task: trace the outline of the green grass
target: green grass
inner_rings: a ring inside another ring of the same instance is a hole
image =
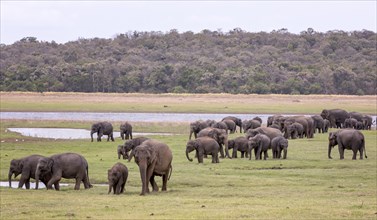
[[[377,149],[377,131],[362,131],[365,135],[368,159],[351,161],[352,151],[346,151],[345,160],[339,160],[339,154],[336,147],[332,151],[333,160],[327,159],[327,134],[316,134],[314,139],[289,140],[288,160],[249,161],[245,159],[220,159],[220,164],[212,164],[210,158],[204,160],[204,164],[187,161],[184,151],[188,135],[187,124],[141,123],[134,126],[137,131],[159,132],[174,131],[181,134],[170,136],[154,136],[154,138],[167,143],[173,151],[173,172],[166,192],[159,192],[140,197],[141,183],[137,165],[133,162],[121,161],[129,168],[129,177],[126,187],[126,193],[119,196],[107,194],[107,186],[95,185],[93,189],[75,191],[72,184],[58,191],[9,189],[0,187],[1,204],[0,219],[171,219],[376,219],[377,205],[376,197],[377,171],[376,165]],[[6,182],[10,160],[32,154],[50,155],[69,151],[80,153],[88,160],[90,180],[92,184],[107,184],[107,169],[117,162],[116,146],[122,142],[119,137],[115,142],[90,142],[90,140],[55,140],[24,137],[11,132],[5,132],[7,127],[65,127],[86,128],[90,127],[90,122],[21,121],[2,120],[0,134],[1,143],[0,162],[0,179]],[[74,183],[72,180],[63,179],[62,182]],[[161,179],[157,177],[157,183],[161,188]],[[231,138],[241,135],[232,133]]]

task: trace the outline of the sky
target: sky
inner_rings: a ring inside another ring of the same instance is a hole
[[[377,0],[361,1],[344,1],[340,0],[314,1],[300,0],[288,1],[225,1],[159,1],[155,0],[143,1],[104,1],[100,0],[94,1],[52,1],[42,0],[38,1],[0,0],[1,16],[0,43],[5,44],[11,44],[25,37],[35,37],[39,40],[46,41],[54,41],[58,43],[64,43],[82,38],[113,38],[118,34],[136,31],[160,31],[164,33],[174,29],[181,33],[188,31],[196,33],[206,30],[227,32],[236,28],[240,28],[245,31],[252,32],[268,32],[285,28],[290,32],[297,34],[310,28],[322,33],[333,30],[354,31],[360,31],[364,29],[377,32],[376,16],[377,12]]]

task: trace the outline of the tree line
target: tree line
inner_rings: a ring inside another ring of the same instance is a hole
[[[34,37],[26,37],[10,45],[1,44],[0,65],[0,91],[34,91],[43,92],[47,91],[68,92],[106,92],[127,93],[131,92],[154,93],[236,93],[248,94],[252,93],[263,94],[271,93],[278,94],[336,94],[367,95],[376,94],[376,75],[377,59],[376,44],[377,34],[367,30],[348,32],[335,30],[324,33],[315,31],[311,28],[294,35],[285,29],[269,32],[261,32],[253,33],[237,28],[228,32],[204,30],[199,33],[187,32],[180,33],[176,30],[165,32],[128,32],[117,35],[110,39],[99,38],[85,39],[81,38],[62,44],[54,42],[39,41]]]

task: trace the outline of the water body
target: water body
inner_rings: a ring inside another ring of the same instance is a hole
[[[9,182],[7,181],[0,181],[0,187],[9,187]],[[19,181],[11,181],[11,188],[18,188]],[[59,183],[60,187],[64,187],[72,185],[72,186],[75,184]],[[47,187],[41,182],[39,182],[39,189],[43,189]],[[35,182],[30,182],[30,189],[35,189]],[[104,186],[108,187],[108,185],[106,184],[91,184],[94,186]],[[26,189],[25,185],[21,188]],[[82,184],[81,187],[83,187]]]
[[[272,115],[270,114],[223,114],[201,113],[104,113],[82,112],[0,112],[0,118],[3,119],[34,120],[60,120],[83,121],[108,121],[151,122],[190,122],[198,120],[205,120],[209,119],[219,121],[223,118],[227,116],[234,116],[239,118],[243,120],[247,119],[251,119],[257,116],[261,118],[265,124],[267,117]]]
[[[90,130],[82,129],[57,128],[7,128],[8,131],[20,133],[21,135],[26,136],[41,138],[65,139],[90,139]],[[170,133],[141,133],[133,132],[134,137],[135,136],[141,136],[162,135],[173,135]],[[114,138],[119,138],[120,136],[120,132],[113,132]],[[96,132],[93,136],[94,140],[96,140],[97,136]],[[107,135],[103,135],[102,139],[107,139]]]

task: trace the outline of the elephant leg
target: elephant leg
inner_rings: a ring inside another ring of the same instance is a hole
[[[25,175],[21,175],[20,182],[19,180],[18,188],[22,188],[25,183],[27,182],[27,177],[26,179]]]
[[[162,180],[163,182],[162,187],[162,191],[167,191],[167,187],[168,175],[169,171],[168,173],[162,175]]]
[[[224,149],[221,143],[220,145],[220,152],[221,158],[225,158],[224,155]]]
[[[111,139],[113,143],[115,141],[113,135],[114,134],[111,134]]]
[[[55,182],[54,185],[55,190],[59,191],[60,189],[60,187],[59,182]]]
[[[122,189],[122,185],[121,180],[118,180],[116,187],[116,193],[114,193],[118,195],[123,192]]]
[[[28,179],[25,181],[25,185],[26,189],[30,189],[30,179]]]
[[[237,148],[235,147],[233,147],[232,158],[237,158]]]
[[[352,149],[353,153],[353,155],[352,160],[356,160],[357,155],[357,151],[358,151],[356,148]]]
[[[364,160],[363,159],[364,150],[362,146],[359,150],[360,156],[360,160]]]
[[[154,178],[155,176],[156,175],[152,175],[150,179],[150,183],[151,183],[153,191],[156,192],[158,191],[158,187]]]
[[[77,190],[81,189],[80,188],[81,179],[80,178],[76,178],[76,181],[74,189]]]
[[[338,143],[338,149],[339,151],[341,161],[343,158],[344,160],[344,149],[341,143]]]
[[[121,188],[121,192],[122,194],[125,190],[125,183],[126,182],[122,183]]]

